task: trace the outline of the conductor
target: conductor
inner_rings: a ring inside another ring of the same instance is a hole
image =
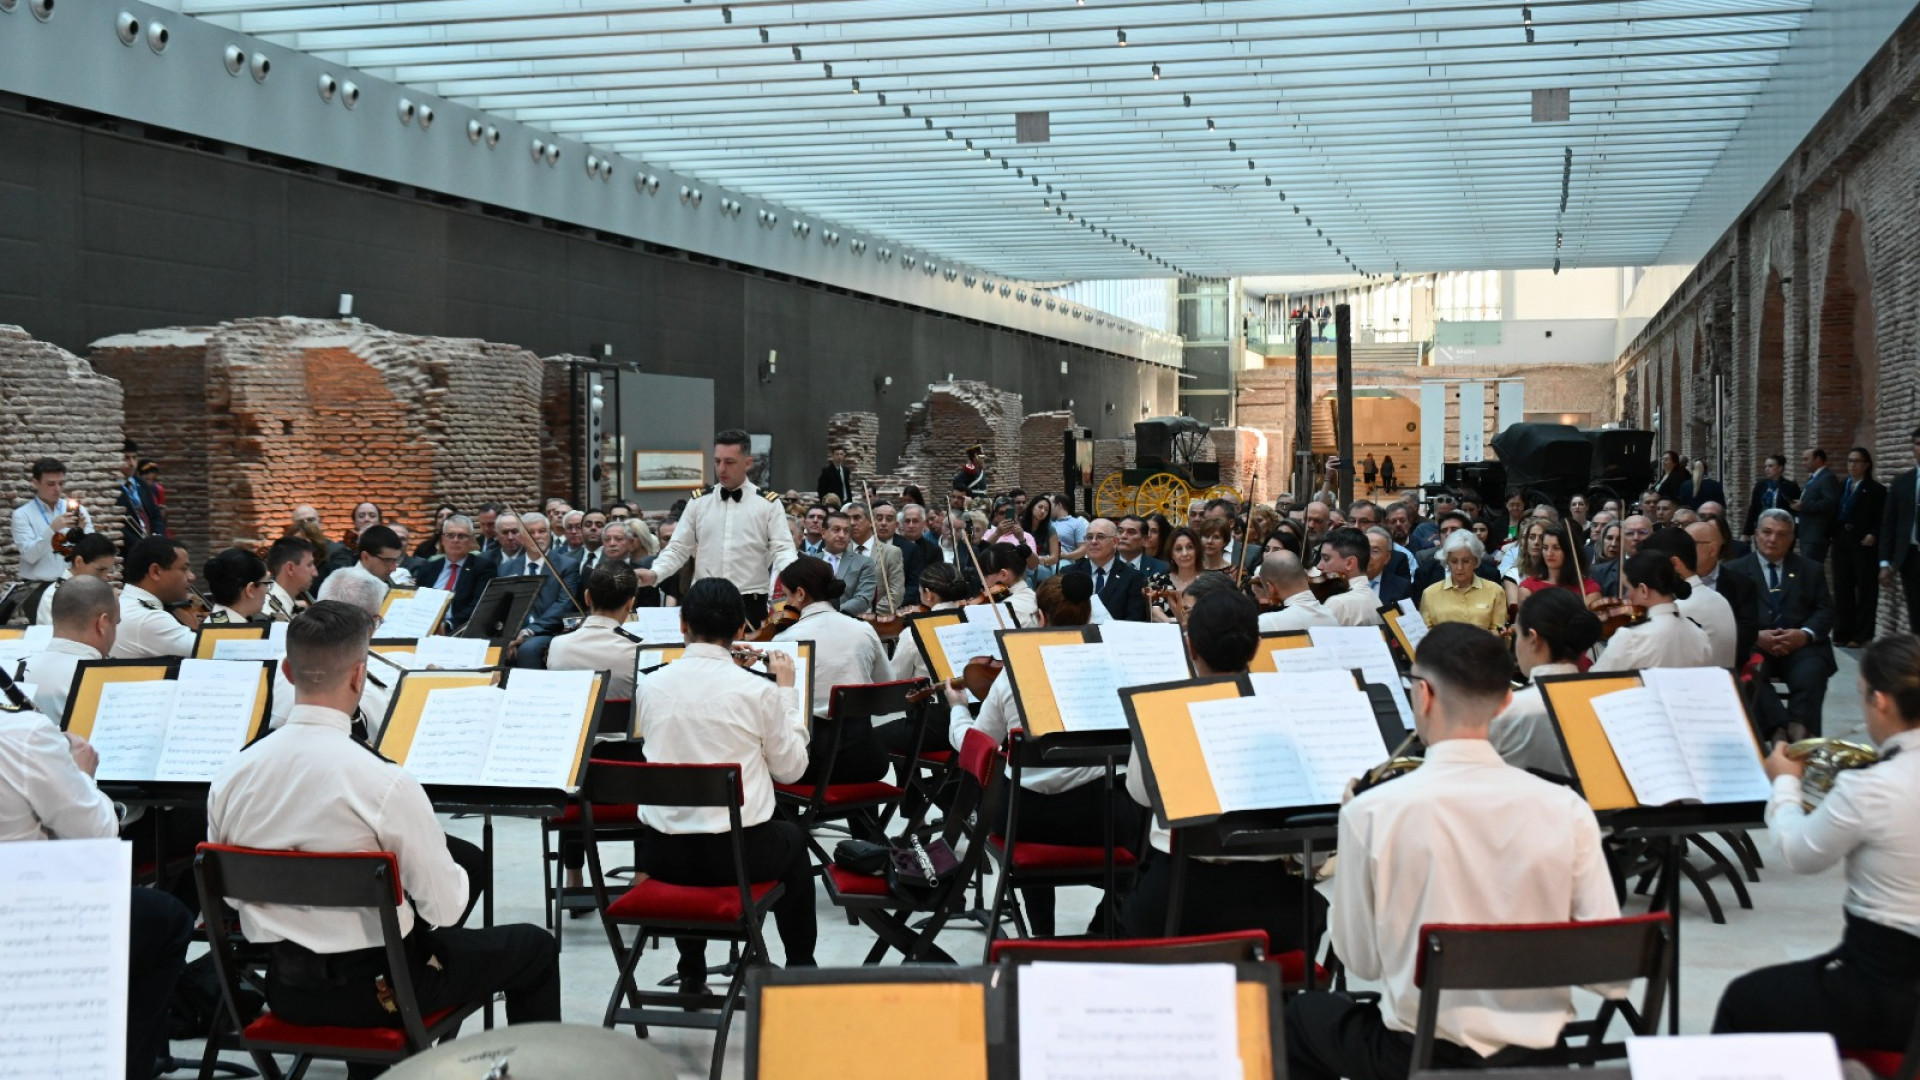
[[[650,568],[636,571],[641,586],[655,586],[659,580],[673,577],[687,562],[693,562],[695,579],[715,577],[728,579],[742,596],[747,620],[757,624],[766,618],[771,577],[794,561],[797,555],[778,494],[761,491],[745,478],[752,463],[749,435],[743,430],[727,429],[714,435],[715,487],[689,502],[669,543]]]

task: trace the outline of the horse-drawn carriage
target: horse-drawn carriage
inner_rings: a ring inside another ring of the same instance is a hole
[[[1175,525],[1185,524],[1191,502],[1219,497],[1241,500],[1241,493],[1231,485],[1220,483],[1218,462],[1195,460],[1209,444],[1209,426],[1189,416],[1155,417],[1135,424],[1135,468],[1110,473],[1096,485],[1093,502],[1095,513],[1106,516],[1163,514]]]

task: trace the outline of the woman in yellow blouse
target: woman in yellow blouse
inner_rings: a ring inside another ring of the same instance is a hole
[[[1484,556],[1484,548],[1478,538],[1463,529],[1450,534],[1442,544],[1440,556],[1448,570],[1447,576],[1427,587],[1420,598],[1421,617],[1430,626],[1445,622],[1462,622],[1481,627],[1497,634],[1505,631],[1508,619],[1507,595],[1501,585],[1480,577],[1477,570]]]

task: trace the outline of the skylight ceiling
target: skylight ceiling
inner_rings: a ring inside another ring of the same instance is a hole
[[[1532,4],[1377,0],[804,0],[682,3],[677,0],[177,0],[183,11],[295,49],[993,271],[1029,280],[1412,270],[1650,264],[1658,260],[1818,0],[1538,0]],[[1017,142],[1015,113],[1046,113],[1048,142]],[[1550,110],[1564,89],[1568,120],[1535,119],[1536,104]]]

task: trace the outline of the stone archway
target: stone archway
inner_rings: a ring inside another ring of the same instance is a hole
[[[1814,443],[1827,446],[1830,454],[1841,455],[1849,446],[1874,446],[1876,411],[1873,403],[1880,379],[1870,275],[1868,271],[1862,219],[1850,210],[1841,212],[1830,250],[1819,320],[1813,424]]]
[[[1664,403],[1662,409],[1658,444],[1655,449],[1660,452],[1671,450],[1684,454],[1685,441],[1682,420],[1681,358],[1677,343],[1670,347],[1666,370]]]
[[[1785,409],[1786,293],[1778,270],[1770,270],[1763,290],[1757,336],[1757,360],[1754,411],[1755,458],[1760,459],[1772,454],[1786,454]]]

